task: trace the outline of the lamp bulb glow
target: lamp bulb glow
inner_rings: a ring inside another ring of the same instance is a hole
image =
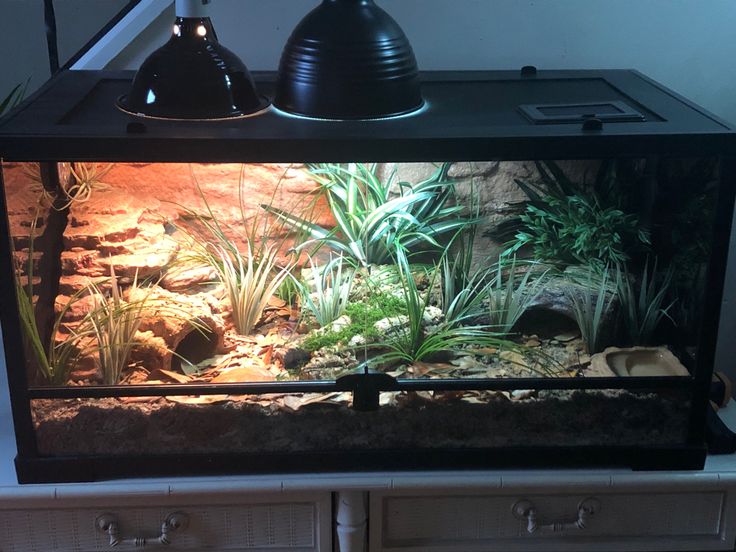
[[[174,26],[173,24],[173,34],[176,36],[181,36],[181,30],[179,25],[175,24]]]
[[[199,36],[202,37],[206,36],[207,32],[207,31],[204,25],[199,25],[196,31]]]

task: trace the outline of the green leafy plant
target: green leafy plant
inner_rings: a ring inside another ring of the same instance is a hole
[[[350,294],[355,276],[355,270],[350,267],[346,267],[347,263],[342,256],[331,259],[327,264],[321,267],[316,267],[310,256],[309,260],[314,288],[310,285],[296,281],[300,291],[301,304],[312,313],[320,326],[324,328],[338,318],[344,313],[349,301]]]
[[[589,277],[586,286],[578,286],[570,287],[566,292],[567,296],[571,303],[574,317],[579,328],[588,353],[593,354],[601,351],[603,347],[602,338],[602,324],[609,315],[616,293],[609,293],[609,270],[607,266],[600,272],[593,268],[589,268]]]
[[[673,278],[673,271],[671,266],[663,275],[658,272],[656,259],[650,271],[649,261],[647,260],[640,278],[634,278],[625,266],[617,270],[616,277],[616,287],[621,309],[623,325],[629,341],[633,345],[650,345],[655,331],[663,319],[669,316],[669,312],[675,301],[665,305]]]
[[[441,235],[457,230],[472,222],[459,216],[464,207],[449,204],[454,195],[454,185],[448,177],[449,164],[442,164],[429,179],[414,185],[404,182],[394,185],[395,173],[384,182],[379,179],[376,166],[352,163],[346,167],[338,164],[312,165],[311,170],[321,187],[337,225],[336,229],[328,230],[303,217],[266,205],[261,206],[289,225],[305,232],[310,237],[300,248],[312,245],[324,245],[341,254],[353,258],[359,266],[387,263],[398,245],[411,252],[419,248],[442,249],[437,240]],[[395,187],[399,194],[392,198],[392,191]]]
[[[640,227],[637,216],[625,213],[619,209],[611,207],[601,207],[595,199],[576,195],[562,198],[547,196],[541,199],[542,206],[528,205],[525,212],[519,218],[525,227],[516,234],[514,243],[504,253],[509,255],[528,245],[532,246],[536,258],[565,264],[585,264],[596,263],[600,266],[625,262],[629,259],[632,247],[640,249],[649,244],[648,233]]]
[[[586,265],[595,264],[600,269],[607,265],[619,264],[628,260],[633,252],[646,251],[650,245],[649,231],[641,224],[638,216],[626,211],[626,201],[620,189],[629,185],[619,180],[633,178],[631,171],[626,171],[620,164],[609,162],[602,163],[592,186],[576,183],[567,178],[562,170],[554,162],[537,162],[536,166],[540,177],[538,182],[515,181],[529,199],[524,204],[524,212],[498,231],[498,236],[514,236],[503,255],[509,256],[525,246],[532,247],[536,259],[563,265]]]
[[[488,288],[490,326],[500,335],[508,335],[521,317],[542,292],[546,277],[546,270],[539,274],[534,274],[535,263],[527,263],[520,279],[516,256],[509,262],[498,261],[495,276]]]
[[[284,301],[287,305],[296,306],[300,295],[300,286],[298,280],[290,274],[290,276],[286,278],[275,292],[275,296]]]

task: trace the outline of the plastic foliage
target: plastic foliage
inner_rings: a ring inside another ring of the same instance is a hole
[[[324,328],[341,316],[344,312],[349,302],[349,298],[355,276],[355,271],[353,267],[349,266],[342,256],[329,259],[328,263],[321,267],[315,266],[311,257],[309,259],[313,286],[303,282],[295,280],[299,289],[301,305],[313,315],[320,326]]]
[[[104,177],[113,169],[113,164],[87,163],[75,162],[67,163],[59,163],[59,177],[60,205],[56,202],[50,192],[42,188],[43,195],[56,210],[63,211],[75,204],[87,202],[95,191],[104,189],[108,187],[103,181]],[[40,168],[37,164],[23,166],[27,176],[35,182],[43,185]]]
[[[616,276],[616,288],[621,309],[622,321],[629,342],[633,345],[651,345],[654,333],[664,318],[671,318],[669,312],[675,303],[675,299],[665,305],[673,279],[673,271],[671,267],[661,275],[658,271],[657,261],[650,267],[648,259],[643,269],[642,275],[638,278],[629,273],[627,266],[617,269]]]
[[[246,216],[245,199],[243,195],[243,172],[241,171],[239,189],[239,204],[242,227],[246,230],[236,236],[218,220],[206,199],[192,171],[192,176],[196,189],[205,208],[205,212],[198,212],[180,205],[185,214],[184,218],[195,223],[193,227],[177,226],[188,237],[184,246],[186,254],[180,255],[177,262],[181,265],[188,266],[192,263],[211,267],[222,285],[231,308],[232,322],[238,334],[247,335],[253,332],[270,300],[284,286],[295,264],[294,259],[287,259],[285,263],[280,260],[278,244],[267,244],[271,230],[267,221],[254,217],[250,222]],[[244,251],[235,238],[240,237],[245,244]]]
[[[430,293],[422,293],[417,289],[405,252],[399,248],[396,253],[396,261],[401,277],[402,296],[406,305],[406,324],[397,324],[391,333],[377,347],[382,348],[384,352],[369,360],[368,363],[398,363],[411,364],[417,362],[430,361],[449,352],[461,350],[465,354],[473,354],[476,349],[483,350],[494,348],[500,351],[516,351],[523,355],[527,354],[538,356],[536,365],[541,374],[550,375],[555,373],[554,361],[520,345],[493,331],[489,325],[463,325],[456,321],[446,320],[430,328],[425,327],[425,316],[430,303]],[[434,278],[440,272],[435,269]],[[428,288],[432,289],[433,281]]]
[[[630,259],[631,252],[645,251],[651,244],[649,233],[640,222],[639,217],[624,210],[624,200],[616,189],[616,178],[615,165],[611,163],[602,164],[594,183],[591,187],[576,183],[567,178],[562,170],[554,162],[536,162],[540,180],[533,183],[516,180],[517,184],[525,193],[529,199],[524,205],[524,212],[511,222],[512,238],[503,254],[507,256],[514,254],[523,247],[529,246],[538,260],[565,265],[596,265],[600,269],[607,265],[620,264]]]
[[[393,253],[399,246],[410,252],[421,250],[441,250],[440,236],[456,231],[473,221],[460,217],[464,208],[451,202],[454,197],[454,185],[447,175],[451,164],[442,164],[430,178],[419,183],[395,182],[395,172],[383,182],[377,175],[377,165],[370,166],[358,163],[349,165],[331,164],[311,165],[311,173],[320,185],[336,224],[336,229],[327,229],[301,216],[267,205],[261,206],[289,225],[304,232],[308,238],[299,248],[324,245],[336,252],[353,259],[361,266],[391,262]]]
[[[500,258],[496,268],[494,278],[488,287],[488,296],[489,306],[488,311],[491,327],[501,335],[508,335],[521,317],[534,302],[543,290],[546,279],[547,271],[535,274],[535,263],[521,263],[524,269],[522,275],[515,257],[506,263]]]
[[[74,333],[77,341],[86,336],[93,336],[97,344],[86,351],[97,353],[104,384],[113,385],[119,384],[123,370],[128,366],[130,355],[135,344],[135,336],[143,320],[148,295],[146,293],[140,300],[124,301],[115,270],[111,266],[111,273],[109,281],[111,291],[108,297],[97,283],[90,282],[87,287],[93,305]],[[135,295],[138,285],[136,276],[131,287],[131,294]]]
[[[590,267],[587,285],[581,286],[574,284],[566,290],[566,294],[572,306],[573,315],[579,328],[588,353],[593,354],[599,352],[603,349],[603,324],[608,319],[616,293],[611,293],[609,283],[610,277],[608,267],[604,267],[601,272]]]

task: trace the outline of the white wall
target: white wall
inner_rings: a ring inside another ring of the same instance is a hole
[[[28,92],[32,91],[48,79],[50,75],[45,34],[43,0],[0,0],[0,99],[4,98],[15,85],[30,78]],[[105,23],[126,4],[128,0],[54,0],[57,23],[57,27],[60,62],[64,63],[101,29]]]
[[[422,69],[463,69],[518,68],[529,63],[543,68],[637,68],[728,120],[736,120],[736,1],[730,0],[376,0],[401,24],[411,41]],[[282,47],[298,20],[317,4],[318,0],[213,0],[212,9],[214,23],[222,43],[238,53],[251,69],[276,69]],[[149,50],[166,40],[170,29],[171,17],[162,17],[145,40],[132,45],[113,63],[115,67],[137,67]]]

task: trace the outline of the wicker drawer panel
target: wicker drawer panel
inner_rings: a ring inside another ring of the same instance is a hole
[[[589,550],[592,543],[609,543],[603,550],[638,550],[637,543],[644,550],[685,550],[696,545],[703,550],[728,549],[722,537],[722,519],[726,492],[715,490],[696,492],[661,493],[630,493],[554,494],[422,495],[406,496],[376,495],[372,496],[371,515],[373,522],[371,552],[406,551],[533,550]],[[533,505],[536,513],[537,527],[533,533],[528,532],[528,519],[515,516],[512,509],[522,499]],[[575,526],[581,501],[593,497],[600,508],[594,515],[584,520],[584,529]]]
[[[303,552],[329,549],[324,542],[320,547],[319,520],[320,511],[316,503],[303,502],[221,506],[185,505],[117,509],[113,507],[88,509],[37,509],[0,511],[0,551],[5,552],[93,552],[111,550],[108,536],[95,528],[95,520],[102,514],[109,513],[117,519],[121,538],[147,537],[150,543],[145,549],[244,551],[296,551]],[[185,512],[190,524],[185,530],[171,533],[171,547],[161,547],[152,542],[160,533],[162,523],[171,512]],[[133,545],[122,543],[113,549],[133,549]]]

